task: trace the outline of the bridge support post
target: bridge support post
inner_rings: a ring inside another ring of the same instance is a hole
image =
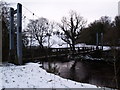
[[[101,33],[101,48],[103,51],[103,33]]]
[[[22,5],[18,3],[17,8],[17,55],[18,61],[21,66],[22,62]]]
[[[10,49],[9,53],[10,61],[16,60],[15,59],[15,53],[14,40],[14,32],[15,34],[14,25],[14,9],[12,8],[10,8],[10,25],[9,38],[9,51]]]
[[[99,41],[98,38],[99,40],[98,35],[98,31],[96,34],[96,50],[98,50],[98,45]]]

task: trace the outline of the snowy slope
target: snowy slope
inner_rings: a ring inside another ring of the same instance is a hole
[[[3,88],[98,88],[94,85],[80,83],[65,79],[62,78],[53,74],[48,73],[44,70],[41,67],[40,69],[40,64],[36,63],[28,63],[28,64],[21,66],[10,65],[6,65],[0,66],[0,81],[1,79],[0,83],[3,83],[1,84],[0,85],[0,89]]]

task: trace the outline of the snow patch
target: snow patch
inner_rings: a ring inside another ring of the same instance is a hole
[[[12,65],[12,64],[5,66],[7,65],[0,66],[0,79],[1,79],[0,83],[3,83],[1,84],[0,85],[0,89],[5,88],[97,88],[97,86],[93,85],[80,83],[70,80],[64,79],[56,75],[49,73],[48,73],[44,70],[41,68],[39,67],[42,66],[38,63],[27,63],[26,65],[20,66]]]

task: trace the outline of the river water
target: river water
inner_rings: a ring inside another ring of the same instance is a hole
[[[78,82],[87,83],[99,86],[112,88],[116,88],[118,84],[117,85],[118,81],[116,84],[116,80],[114,72],[114,67],[110,64],[106,63],[108,62],[98,60],[94,61],[92,60],[88,60],[90,61],[84,60],[86,61],[77,61],[75,67],[73,68],[72,66],[74,65],[75,61],[62,62],[58,61],[46,62],[42,62],[43,64],[43,68],[47,71],[58,75],[64,78],[70,79]],[[119,78],[120,80],[120,77]]]

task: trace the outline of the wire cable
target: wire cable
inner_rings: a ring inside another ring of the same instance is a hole
[[[22,6],[34,16],[36,16],[37,18],[41,18],[33,12],[23,5]]]

